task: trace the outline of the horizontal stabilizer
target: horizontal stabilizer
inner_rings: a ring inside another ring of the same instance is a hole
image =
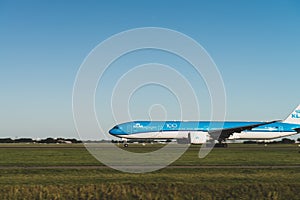
[[[294,130],[298,133],[300,133],[300,128],[295,128]]]

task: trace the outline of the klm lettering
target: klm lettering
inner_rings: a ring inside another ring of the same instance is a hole
[[[296,110],[291,116],[293,118],[300,118],[300,110]]]

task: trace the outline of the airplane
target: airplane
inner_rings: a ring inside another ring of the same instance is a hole
[[[284,120],[279,120],[263,122],[259,122],[227,121],[223,122],[219,121],[134,121],[118,124],[108,131],[113,136],[121,138],[125,141],[124,147],[128,147],[127,140],[128,139],[187,139],[190,144],[201,144],[214,141],[218,141],[221,144],[226,142],[226,140],[267,140],[294,135],[300,133],[300,105]]]

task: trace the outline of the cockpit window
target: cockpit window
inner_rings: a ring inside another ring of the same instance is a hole
[[[113,129],[119,129],[119,126],[114,126]]]

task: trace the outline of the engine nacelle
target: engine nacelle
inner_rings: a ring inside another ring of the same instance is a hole
[[[194,132],[190,132],[188,135],[189,141],[189,143],[194,144],[201,144],[206,143],[209,138],[209,136],[207,132],[195,131]]]

